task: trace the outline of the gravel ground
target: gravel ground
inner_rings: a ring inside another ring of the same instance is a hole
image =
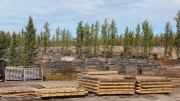
[[[0,101],[43,101],[41,100],[48,101],[180,101],[180,93],[172,93],[170,94],[153,94],[139,95],[135,94],[137,95],[121,95],[105,96],[91,96],[93,95],[82,97],[76,97],[66,98],[68,97],[64,98],[48,98],[44,99],[36,98],[32,96],[28,95],[29,96],[15,96],[7,97],[9,96],[2,97],[1,96]]]
[[[96,96],[93,94],[89,94],[88,96],[76,97],[71,97],[61,98],[63,97],[55,98],[50,98],[42,99],[38,98],[33,95],[20,95],[4,96],[0,97],[0,101],[43,101],[41,100],[50,101],[180,101],[180,91],[179,89],[176,93],[174,92],[170,94],[154,94],[138,95],[139,94],[131,95],[118,95],[108,96],[110,95],[102,96]],[[45,82],[39,81],[35,81],[19,82],[15,81],[17,82],[0,82],[0,88],[7,87],[23,86],[27,86],[36,87],[37,84],[45,84],[43,85],[50,84],[58,85],[63,84],[77,84],[77,81],[44,81]],[[175,89],[177,89],[176,87]]]

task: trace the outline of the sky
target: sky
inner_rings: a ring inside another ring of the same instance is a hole
[[[154,33],[158,34],[159,33],[164,32],[164,28],[167,21],[171,23],[174,33],[176,30],[176,23],[174,20],[174,16],[175,18],[177,13],[180,9],[180,0],[0,0],[0,30],[8,31],[13,32],[14,30],[18,32],[27,25],[28,19],[31,14],[35,27],[38,33],[42,30],[43,32],[43,26],[46,21],[50,24],[50,31],[52,36],[54,34],[57,27],[60,27],[60,29],[69,29],[74,37],[76,34],[76,28],[81,19],[85,25],[86,21],[89,24],[95,23],[97,19],[101,25],[106,17],[110,24],[111,20],[116,20],[116,25],[118,29],[118,35],[124,32],[126,26],[128,26],[130,30],[135,30],[137,24],[142,22],[147,19],[152,25]]]

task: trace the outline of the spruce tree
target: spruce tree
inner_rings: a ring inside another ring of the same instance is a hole
[[[43,39],[44,37],[43,42],[44,52],[46,52],[46,51],[50,45],[50,39],[49,41],[50,35],[49,23],[47,21],[44,25],[44,26]]]
[[[135,42],[134,46],[135,44],[135,48],[139,51],[138,52],[140,51],[141,43],[141,31],[140,24],[138,24],[136,28],[135,40],[134,44]]]
[[[124,50],[123,55],[124,58],[130,58],[131,56],[131,47],[130,43],[131,45],[130,40],[130,32],[128,28],[129,27],[126,27],[124,35],[124,41],[123,39],[124,44],[123,42],[124,49],[123,47]]]
[[[43,47],[44,45],[44,36],[42,30],[40,33],[40,38],[41,42],[40,47]]]
[[[16,39],[16,34],[14,30],[12,37],[11,44],[9,57],[8,61],[11,66],[17,66],[18,65],[17,62],[18,64],[17,57],[18,59],[17,54],[17,49],[16,48],[18,43]]]
[[[37,34],[37,47],[41,47],[41,38],[39,34]]]
[[[92,24],[90,30],[90,45],[91,55],[93,55],[94,54],[95,56],[95,47],[97,47],[93,45],[97,45],[95,43],[95,26],[96,25]],[[94,51],[93,52],[93,50],[94,50]]]
[[[122,40],[124,39],[123,34],[120,34],[119,37],[119,46],[122,46],[124,41]]]
[[[59,47],[60,47],[60,36],[61,32],[59,27],[57,27],[55,34],[56,32],[56,46]]]
[[[149,58],[153,45],[153,39],[152,41],[153,37],[152,26],[148,24],[150,23],[146,20],[142,23],[142,32],[143,42],[142,40],[143,44],[142,45],[144,49],[144,57]]]
[[[134,45],[134,33],[135,32],[131,31],[129,33],[129,38],[131,49],[133,49]]]
[[[84,45],[83,43],[84,41],[84,33],[83,29],[84,31],[83,23],[81,20],[78,24],[76,31],[76,35],[77,33],[76,38],[76,53],[78,58],[80,58],[81,57],[82,49]]]
[[[62,50],[64,50],[66,46],[66,30],[64,28],[61,34],[61,46]]]
[[[90,33],[91,35],[90,28],[90,27],[88,23],[86,23],[84,27],[84,33],[83,31],[84,35],[84,45],[86,54],[86,58],[90,58],[92,56],[91,43],[91,37]]]
[[[167,22],[165,26],[164,40],[164,49],[165,47],[164,55],[170,57],[172,56],[173,46],[173,42],[174,42],[172,28],[170,22]]]
[[[175,44],[176,53],[178,60],[180,57],[180,9],[178,13],[177,12],[177,17],[175,18],[177,31],[176,34],[175,39],[175,43],[174,46]]]
[[[52,47],[55,47],[56,43],[56,39],[55,41],[56,38],[54,34],[52,40]]]
[[[99,36],[98,32],[99,34],[99,26],[100,26],[98,21],[96,21],[94,32],[94,39],[93,37],[94,41],[93,39],[94,43],[93,46],[94,44],[94,51],[95,57],[97,55],[97,51],[99,47],[99,41],[98,43],[99,39],[98,36]]]
[[[104,21],[104,23],[101,27],[101,31],[102,43],[103,47],[104,57],[107,57],[108,43],[108,23],[106,18]]]
[[[110,57],[112,57],[113,51],[113,47],[115,44],[117,31],[116,24],[114,20],[113,19],[110,25],[110,54],[109,52]]]
[[[21,34],[21,43],[19,47],[18,45],[18,55],[17,53],[18,61],[18,66],[25,66],[26,65],[25,58],[24,48],[25,44],[25,34],[24,29],[22,29]]]
[[[0,59],[4,59],[7,58],[7,48],[10,47],[11,37],[10,38],[10,34],[8,31],[7,33],[3,31],[0,31]]]
[[[32,17],[30,15],[28,23],[26,27],[25,36],[25,44],[24,48],[25,58],[25,63],[26,61],[25,65],[28,66],[32,64],[35,60],[37,54],[36,49],[36,30],[34,26]]]
[[[68,30],[66,30],[66,47],[69,47],[71,44],[71,32]]]

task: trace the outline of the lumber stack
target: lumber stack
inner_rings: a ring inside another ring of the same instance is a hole
[[[34,88],[29,86],[17,86],[15,87],[4,87],[0,88],[0,95],[12,95],[25,94],[34,94]]]
[[[172,92],[180,92],[180,78],[170,78],[171,81],[172,79]]]
[[[169,78],[163,77],[135,77],[136,81],[136,93],[141,94],[149,94],[153,93],[151,94],[164,93],[170,93],[172,90],[172,84],[171,80],[167,79]]]
[[[43,97],[41,98],[46,97],[57,97],[72,96],[83,96],[87,94],[87,92],[84,88],[80,87],[77,85],[65,84],[61,83],[61,84],[56,86],[54,85],[38,85],[43,88],[39,89],[36,89],[35,92],[38,97]]]
[[[100,71],[96,72],[84,72],[79,75],[85,75],[90,76],[97,75],[95,76],[100,75],[118,75],[118,71]]]
[[[130,77],[123,76],[121,75],[117,75],[117,72],[108,71],[106,72],[90,72],[82,73],[78,80],[79,81],[79,85],[85,88],[87,91],[92,92],[98,95],[102,95],[119,94],[134,94],[135,92],[134,87],[135,89],[135,80]]]

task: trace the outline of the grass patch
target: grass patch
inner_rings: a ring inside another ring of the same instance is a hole
[[[59,74],[51,74],[53,75],[48,74],[44,74],[43,77],[44,81],[62,81],[73,80],[77,80],[77,76],[79,75],[76,74],[71,74],[71,75],[69,74],[65,75]]]

